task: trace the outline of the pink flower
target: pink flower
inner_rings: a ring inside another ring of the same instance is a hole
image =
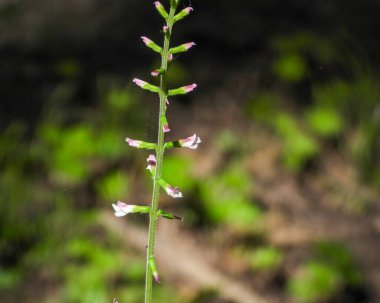
[[[117,217],[121,217],[133,212],[136,206],[137,205],[128,205],[123,202],[119,201],[118,200],[117,204],[112,204],[113,209],[114,207],[115,212],[115,216]]]
[[[169,27],[165,25],[164,27],[163,25],[163,32],[166,33],[169,29]]]
[[[192,149],[197,149],[199,143],[201,143],[201,139],[195,134],[193,136],[187,137],[189,138],[179,140],[181,147],[184,147]]]
[[[135,84],[143,88],[144,88],[144,86],[148,84],[148,83],[142,80],[135,78],[134,77],[133,81]]]
[[[181,192],[180,192],[178,187],[173,187],[170,185],[168,185],[164,188],[168,195],[174,198],[182,198],[183,196]]]
[[[154,1],[154,5],[157,7],[155,8],[158,8],[163,5],[158,1],[157,1],[155,3]]]
[[[172,62],[174,58],[173,54],[169,54],[168,59],[169,63],[171,60]]]
[[[168,124],[164,124],[166,125],[163,125],[163,129],[164,133],[170,132],[171,129],[170,128]]]
[[[193,91],[197,86],[198,85],[194,83],[194,84],[189,85],[184,87],[184,91],[187,93]]]
[[[189,43],[184,44],[184,46],[186,49],[187,50],[191,48],[191,47],[197,45],[193,42],[189,42]]]
[[[183,10],[188,14],[190,14],[191,11],[192,13],[193,9],[192,7],[188,7]]]
[[[170,105],[169,99],[167,97],[166,100],[166,105]]]
[[[151,72],[151,75],[155,77],[157,77],[160,73],[156,70],[155,70]]]
[[[141,38],[146,45],[147,45],[153,42],[153,41],[148,38],[144,36],[141,36]]]
[[[155,155],[152,155],[152,154],[147,158],[147,162],[148,164],[146,169],[147,169],[152,172],[153,168],[154,170],[156,166],[156,159]]]
[[[126,138],[126,141],[130,146],[139,148],[141,145],[142,141],[130,139],[131,138]]]

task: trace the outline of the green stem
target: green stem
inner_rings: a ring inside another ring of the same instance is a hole
[[[171,1],[171,6],[168,19],[167,20],[168,31],[165,35],[164,41],[164,45],[162,53],[162,60],[161,67],[164,71],[160,77],[160,91],[159,95],[160,99],[159,122],[156,156],[156,168],[153,180],[153,190],[151,207],[149,217],[149,230],[147,250],[146,263],[145,297],[145,303],[152,303],[152,273],[149,264],[149,258],[154,256],[155,233],[156,231],[157,220],[159,216],[158,211],[158,207],[160,188],[158,181],[161,176],[163,159],[165,148],[165,146],[163,126],[160,118],[166,114],[167,84],[167,74],[170,40],[171,33],[174,21],[173,20],[177,6],[176,1]]]

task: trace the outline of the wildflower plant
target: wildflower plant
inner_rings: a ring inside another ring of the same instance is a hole
[[[116,217],[121,217],[131,213],[140,213],[149,215],[149,231],[147,247],[146,264],[145,295],[145,303],[152,303],[152,297],[153,279],[158,283],[160,283],[154,252],[155,236],[157,221],[160,217],[168,219],[175,219],[182,220],[182,218],[166,212],[158,207],[159,203],[160,190],[162,189],[170,196],[174,198],[180,198],[183,196],[179,188],[172,185],[165,181],[162,177],[162,172],[164,153],[166,149],[177,147],[182,147],[192,149],[196,149],[201,141],[199,137],[195,134],[187,138],[169,142],[165,142],[165,133],[171,132],[166,115],[167,109],[170,103],[168,97],[189,93],[197,87],[196,83],[177,88],[168,88],[167,75],[171,63],[177,54],[185,52],[196,45],[193,41],[171,48],[170,41],[174,24],[188,15],[194,10],[191,6],[178,11],[180,0],[170,0],[170,8],[168,12],[159,1],[154,2],[154,6],[165,22],[162,31],[164,38],[163,47],[160,46],[150,39],[144,36],[140,37],[147,47],[161,56],[161,66],[151,72],[151,76],[155,77],[159,77],[159,85],[154,85],[142,80],[136,78],[132,81],[138,86],[145,90],[158,94],[159,100],[158,134],[156,143],[147,142],[126,138],[126,142],[132,147],[154,151],[148,156],[146,169],[150,172],[153,182],[153,190],[151,202],[150,206],[129,205],[120,201],[112,205],[114,209]]]

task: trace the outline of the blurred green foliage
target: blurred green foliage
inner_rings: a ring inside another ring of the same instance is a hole
[[[297,120],[288,114],[283,113],[276,116],[275,122],[275,126],[277,131],[281,137],[283,141],[283,157],[284,163],[286,167],[295,171],[298,171],[303,168],[308,161],[316,157],[319,152],[319,148],[318,144],[313,137],[308,134],[298,125]]]
[[[295,274],[288,282],[288,290],[291,296],[295,298],[297,302],[319,302],[322,300],[330,299],[341,291],[346,287],[359,287],[363,284],[362,276],[354,259],[347,247],[340,243],[332,242],[320,242],[315,244],[314,249],[314,259],[305,263],[300,266]]]
[[[252,190],[252,180],[243,167],[236,163],[232,163],[218,174],[201,181],[199,185],[199,189],[203,208],[205,212],[205,216],[212,222],[218,224],[226,224],[232,228],[244,231],[253,231],[260,227],[260,219],[262,219],[262,210],[251,200]]]
[[[278,249],[274,247],[270,246],[257,247],[249,257],[250,264],[253,269],[261,271],[272,270],[277,269],[281,264],[283,260],[283,256],[281,251]]]

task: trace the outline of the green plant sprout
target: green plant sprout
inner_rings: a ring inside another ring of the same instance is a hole
[[[154,4],[159,14],[164,18],[165,22],[162,32],[164,36],[164,41],[163,48],[145,36],[141,37],[146,46],[161,55],[161,66],[151,72],[152,77],[160,77],[159,86],[153,85],[145,81],[136,78],[132,81],[141,88],[158,94],[160,103],[159,102],[158,132],[157,143],[152,143],[126,138],[126,142],[131,146],[141,149],[154,150],[156,155],[150,154],[147,160],[147,168],[150,172],[153,180],[153,190],[151,204],[150,206],[129,205],[120,201],[112,205],[115,211],[115,217],[121,217],[131,213],[140,213],[149,214],[149,231],[147,247],[146,266],[145,293],[145,303],[152,303],[152,282],[153,278],[158,283],[160,283],[154,252],[156,226],[158,218],[161,217],[168,219],[178,219],[182,220],[182,218],[166,212],[158,208],[159,201],[160,189],[163,188],[170,197],[177,198],[181,198],[182,194],[178,188],[171,185],[162,178],[163,159],[165,150],[174,147],[183,147],[192,149],[196,149],[201,141],[199,137],[195,134],[187,138],[171,142],[165,142],[165,133],[170,132],[170,128],[166,116],[167,107],[169,106],[169,97],[177,95],[186,94],[194,90],[198,86],[193,84],[173,89],[168,89],[167,78],[168,69],[176,54],[185,52],[196,44],[191,42],[180,45],[176,47],[170,47],[170,41],[174,24],[188,15],[193,11],[193,7],[188,7],[178,12],[177,11],[180,0],[170,0],[170,8],[169,13],[160,2],[156,1]]]

